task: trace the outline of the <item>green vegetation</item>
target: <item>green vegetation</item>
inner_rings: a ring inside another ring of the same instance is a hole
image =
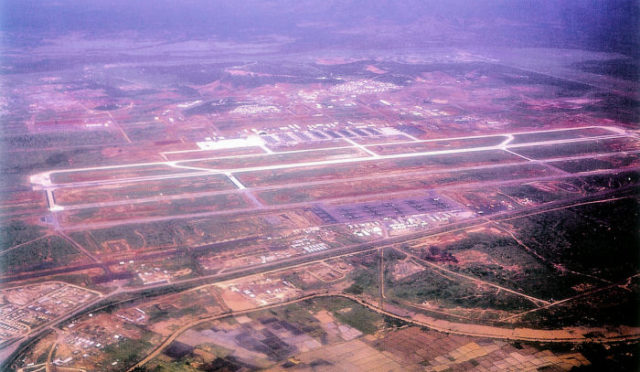
[[[571,287],[584,283],[592,283],[593,279],[568,273],[559,272],[530,254],[514,240],[509,237],[487,234],[474,233],[470,234],[466,238],[446,246],[442,250],[449,254],[454,254],[469,251],[481,252],[487,255],[487,262],[470,262],[463,265],[453,264],[448,264],[449,268],[478,278],[482,280],[494,283],[537,297],[546,299],[555,298],[564,298],[575,294]],[[430,247],[430,250],[441,250],[436,247]]]
[[[207,311],[202,304],[198,303],[190,306],[180,307],[163,307],[153,306],[147,310],[150,322],[156,322],[170,318],[180,318],[186,316],[193,316],[205,313]]]
[[[516,186],[505,186],[500,188],[502,192],[508,195],[522,199],[526,198],[536,203],[545,203],[557,200],[564,196],[568,195],[570,193],[561,191],[560,190],[552,192],[541,190],[533,186],[529,185],[518,185]]]
[[[88,231],[95,244],[89,244],[86,248],[95,250],[97,246],[98,252],[104,251],[103,242],[123,239],[127,241],[131,250],[145,249],[188,244],[193,247],[204,242],[214,242],[229,239],[238,239],[263,232],[265,236],[275,231],[276,227],[272,226],[261,216],[252,216],[222,215],[209,218],[200,218],[196,220],[180,219],[147,223],[121,225],[108,228],[98,229]],[[237,245],[230,244],[229,246],[220,246],[226,249],[234,249]],[[72,238],[81,237],[83,233],[73,233]],[[88,238],[78,238],[82,240],[86,242]],[[278,228],[284,228],[278,223]],[[212,253],[211,249],[205,253]]]
[[[140,359],[141,355],[145,355],[150,350],[153,345],[150,341],[153,333],[146,331],[141,339],[126,339],[115,343],[105,347],[103,351],[105,356],[102,368],[110,370],[123,370],[124,366],[128,367],[136,363]],[[111,362],[118,361],[117,366],[111,366]]]
[[[379,292],[379,284],[377,280],[378,277],[377,272],[378,272],[377,268],[360,268],[351,273],[354,283],[344,290],[348,293],[359,295],[365,292],[365,291],[370,294],[375,295]]]
[[[122,142],[122,138],[113,132],[109,131],[76,131],[74,132],[60,132],[16,135],[7,137],[3,137],[0,146],[9,149],[16,149],[20,148],[37,149],[78,145],[79,144],[92,144],[99,145],[111,142]]]
[[[583,172],[601,169],[613,169],[631,166],[638,163],[638,154],[620,154],[594,159],[581,159],[551,163],[555,166],[571,173]]]
[[[319,322],[308,309],[309,302],[303,302],[308,306],[304,306],[300,304],[293,304],[248,314],[252,319],[261,319],[273,317],[286,321],[294,325],[308,335],[317,339],[321,339],[327,334],[321,327]]]
[[[382,324],[382,316],[357,303],[345,298],[331,297],[333,298],[322,298],[313,300],[313,304],[314,308],[321,308],[329,310],[337,320],[350,326],[366,334],[373,334],[379,329]]]
[[[78,171],[60,172],[52,174],[51,178],[54,183],[61,183],[78,182],[92,180],[121,179],[137,176],[137,177],[148,176],[172,173],[185,173],[184,169],[173,168],[162,165],[150,165],[148,166],[140,166],[111,169],[93,170],[89,172],[80,170]],[[77,163],[74,159],[73,164]],[[116,162],[112,160],[111,162]]]
[[[380,261],[378,252],[372,253],[360,254],[349,257],[349,259],[356,269],[350,273],[349,278],[354,281],[349,287],[345,289],[345,292],[358,295],[366,293],[372,296],[379,296],[379,277],[379,265]]]
[[[19,220],[11,220],[7,224],[0,226],[0,251],[32,240],[44,235],[43,227],[35,225],[31,225]]]
[[[63,238],[56,236],[51,236],[46,238],[35,241],[8,252],[0,256],[0,272],[10,273],[18,271],[24,271],[49,268],[68,264],[79,256],[75,248]]]
[[[165,361],[158,358],[154,359],[153,366],[133,370],[134,372],[138,371],[139,372],[200,372],[204,370],[202,369],[193,367],[192,364],[193,359],[186,357],[179,360]]]
[[[532,303],[521,297],[506,293],[499,293],[494,289],[481,289],[475,284],[462,279],[454,279],[443,275],[432,269],[427,269],[397,281],[385,287],[387,298],[395,297],[419,303],[426,301],[436,302],[445,307],[453,307],[478,308],[504,310],[527,310],[533,307]]]
[[[526,315],[523,320],[537,326],[546,327],[573,326],[577,325],[592,326],[608,326],[623,325],[636,327],[640,326],[640,317],[638,311],[640,307],[640,278],[634,278],[624,288],[615,287],[556,306]]]
[[[99,291],[104,290],[104,288],[99,286],[93,281],[92,277],[87,274],[63,274],[61,275],[56,275],[50,279],[52,280],[61,281],[67,283],[77,285],[85,288],[92,289]]]
[[[132,371],[137,372],[213,372],[233,372],[241,369],[242,365],[236,362],[235,357],[219,357],[211,361],[203,362],[201,357],[186,356],[178,360],[167,361],[162,358],[155,358],[149,365],[137,368]]]
[[[72,164],[75,166],[90,166],[114,164],[121,160],[116,158],[106,158],[102,153],[103,147],[94,147],[92,148],[77,148],[69,150],[38,150],[21,152],[19,156],[7,156],[7,154],[2,154],[2,163],[0,163],[0,172],[5,177],[27,174],[45,170],[67,168]],[[0,151],[3,150],[0,142]]]
[[[323,282],[319,281],[311,282],[313,283],[308,283],[301,279],[297,272],[291,272],[283,275],[282,279],[292,284],[296,287],[306,291],[307,290],[317,289],[324,288],[328,285]]]
[[[594,343],[585,343],[578,346],[576,351],[581,353],[591,362],[590,366],[577,368],[577,371],[631,371],[636,370],[640,365],[640,345],[637,341],[632,343],[608,344],[606,345]]]
[[[84,231],[80,231],[78,232],[69,232],[68,234],[70,238],[80,245],[86,249],[90,251],[95,251],[96,244],[93,238],[90,234],[90,232]]]
[[[357,304],[352,306],[350,310],[337,312],[332,313],[338,320],[366,334],[373,334],[378,330],[380,317],[379,315],[363,306]]]
[[[101,251],[105,248],[101,245],[105,242],[115,240],[126,240],[130,249],[139,249],[146,245],[142,235],[135,232],[139,225],[122,225],[120,226],[115,226],[111,228],[92,230],[88,232],[80,232],[72,233],[71,237],[88,249],[94,248],[94,244],[83,244],[83,242],[87,242],[91,239],[94,240]]]
[[[600,159],[581,159],[565,161],[557,162],[552,162],[553,166],[557,167],[567,172],[574,173],[583,172],[601,169],[610,169],[618,167],[611,162]],[[633,159],[630,156],[629,160]]]
[[[593,204],[531,216],[513,221],[513,225],[519,228],[518,235],[525,243],[541,255],[551,261],[565,266],[570,269],[610,280],[621,280],[636,273],[640,263],[640,235],[638,231],[640,224],[640,207],[636,199],[628,198],[607,203]]]
[[[360,265],[350,274],[350,278],[354,281],[352,285],[345,289],[345,292],[358,295],[364,293],[377,297],[380,293],[379,285],[380,277],[380,256],[378,252],[372,253],[352,256],[351,261]],[[406,259],[406,254],[391,248],[386,248],[384,251],[385,273],[385,285],[394,285],[389,279],[390,271],[397,260]]]
[[[385,325],[386,328],[398,328],[406,325],[408,324],[404,321],[400,319],[386,315],[383,315],[383,318]]]

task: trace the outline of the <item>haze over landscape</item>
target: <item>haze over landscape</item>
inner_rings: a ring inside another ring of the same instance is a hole
[[[503,371],[634,371],[638,369],[640,282],[639,154],[640,92],[638,2],[621,0],[513,1],[412,0],[132,1],[0,0],[0,371]]]

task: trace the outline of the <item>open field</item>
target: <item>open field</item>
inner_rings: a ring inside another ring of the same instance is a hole
[[[19,272],[25,272],[63,266],[67,265],[75,261],[82,260],[83,256],[67,241],[58,236],[50,236],[42,239],[35,240],[10,250],[3,252],[0,256],[0,270],[4,275],[13,274]]]
[[[625,198],[604,203],[577,207],[565,211],[551,212],[535,216],[509,221],[514,226],[517,236],[536,253],[569,269],[592,275],[605,280],[616,281],[624,279],[636,273],[640,253],[635,248],[640,244],[638,234],[633,230],[639,225],[640,215],[637,198]],[[613,240],[617,244],[605,244]],[[600,249],[606,245],[608,249]]]
[[[208,160],[181,162],[178,164],[195,167],[200,167],[208,169],[236,169],[257,167],[273,165],[293,164],[305,162],[332,160],[350,158],[366,157],[368,154],[356,148],[349,147],[347,148],[328,150],[313,150],[281,154],[275,153],[267,155]]]
[[[3,225],[0,229],[0,252],[5,250],[12,249],[17,246],[28,243],[28,242],[41,237],[45,234],[44,228],[42,226],[25,223],[24,221],[18,220],[13,220]]]
[[[310,150],[315,149],[319,150],[320,149],[342,147],[347,147],[352,145],[344,139],[341,138],[337,139],[332,138],[328,139],[323,137],[323,139],[318,141],[304,142],[285,143],[269,144],[267,145],[274,151],[280,152],[291,151]],[[382,141],[386,140],[383,136]]]
[[[623,154],[609,155],[604,156],[600,155],[594,158],[590,158],[575,160],[552,162],[548,164],[568,172],[574,173],[585,172],[602,169],[613,169],[636,168],[640,165],[640,155],[637,153],[627,153]]]
[[[552,140],[574,139],[612,135],[616,133],[605,128],[591,127],[589,128],[579,128],[563,130],[558,130],[546,132],[534,132],[522,134],[515,134],[513,140],[510,141],[510,144],[520,144],[532,142],[540,142]]]
[[[160,180],[149,180],[137,182],[122,182],[100,186],[65,188],[56,189],[54,193],[56,204],[64,206],[79,204],[120,201],[125,200],[147,198],[158,196],[183,195],[186,194],[228,190],[232,190],[236,188],[226,175],[214,174],[210,175],[196,176],[185,178],[176,178]]]
[[[61,224],[76,224],[83,223],[90,224],[96,222],[111,221],[124,219],[128,218],[133,219],[161,215],[174,215],[199,213],[224,210],[225,211],[242,208],[247,208],[250,204],[239,194],[222,194],[220,195],[177,199],[160,202],[152,202],[132,204],[125,204],[118,206],[87,208],[64,211],[59,216]]]
[[[403,153],[437,151],[460,149],[479,147],[490,147],[499,145],[508,140],[508,136],[489,136],[484,137],[448,140],[441,140],[414,142],[407,142],[400,144],[369,146],[366,147],[380,155],[385,155]]]
[[[623,137],[619,138],[592,140],[587,140],[565,144],[561,146],[555,145],[538,145],[530,147],[518,147],[511,150],[517,153],[535,159],[547,159],[560,157],[584,155],[591,154],[595,155],[599,153],[619,152],[636,151],[640,150],[640,144],[637,139]]]
[[[57,184],[73,183],[78,182],[86,182],[133,178],[174,173],[184,173],[190,171],[187,169],[173,168],[165,165],[125,167],[118,167],[103,169],[94,169],[86,171],[76,171],[54,172],[51,176],[51,181]]]
[[[534,178],[554,174],[549,169],[535,164],[525,164],[521,165],[507,165],[494,168],[430,174],[413,176],[400,174],[394,176],[388,175],[378,177],[374,180],[360,180],[333,182],[317,186],[285,187],[278,190],[259,192],[258,196],[269,204],[280,204],[317,201],[325,199],[351,197],[380,194],[381,195],[392,192],[414,191],[428,189],[493,181],[504,181],[522,178]]]
[[[264,154],[265,152],[261,147],[242,147],[240,148],[236,148],[212,150],[186,150],[171,152],[164,152],[163,155],[170,161],[178,161],[194,159],[214,157],[230,157],[257,154]]]
[[[410,247],[412,252],[421,259],[440,264],[456,272],[467,274],[545,300],[549,300],[553,298],[565,298],[579,293],[580,284],[590,286],[601,284],[598,280],[567,272],[559,272],[553,268],[552,264],[537,257],[535,253],[529,252],[514,239],[500,230],[482,229],[477,231],[460,234],[443,235],[431,241],[427,239],[419,245]]]
[[[143,223],[137,223],[123,224],[106,228],[83,229],[73,232],[69,235],[79,242],[89,250],[98,253],[103,252],[108,253],[113,250],[109,248],[110,242],[114,241],[114,251],[126,250],[133,255],[138,251],[151,250],[167,247],[173,247],[179,244],[188,244],[193,247],[204,245],[205,249],[208,243],[239,239],[252,236],[269,233],[273,234],[279,230],[310,226],[310,222],[306,221],[302,212],[288,211],[286,213],[280,212],[259,214],[255,213],[229,214],[223,214],[206,218],[188,219],[180,219]],[[126,246],[121,247],[120,240],[126,241]]]
[[[463,154],[452,154],[428,156],[415,156],[398,159],[387,159],[383,160],[369,159],[357,163],[326,166],[310,166],[303,169],[285,169],[249,172],[239,172],[235,175],[246,185],[253,186],[279,185],[294,182],[309,182],[329,179],[334,180],[357,177],[374,174],[381,176],[389,175],[399,175],[412,171],[421,171],[493,164],[501,164],[522,162],[522,159],[502,151],[480,151],[475,153]]]

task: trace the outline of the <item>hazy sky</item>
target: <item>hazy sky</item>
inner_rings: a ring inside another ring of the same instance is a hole
[[[569,47],[637,54],[639,29],[639,1],[629,0],[400,0],[249,0],[242,1],[198,0],[46,0],[1,0],[1,28],[10,43],[31,43],[70,32],[80,32],[89,36],[103,37],[132,31],[139,36],[158,38],[184,37],[195,38],[218,37],[233,39],[245,39],[267,34],[277,34],[324,45],[346,38],[344,30],[375,24],[396,25],[388,31],[396,33],[413,45],[435,40],[447,45],[465,43],[499,45]],[[350,32],[351,43],[357,44],[357,33]]]

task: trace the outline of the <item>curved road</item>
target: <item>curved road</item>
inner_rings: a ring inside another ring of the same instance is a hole
[[[187,330],[199,324],[209,321],[217,320],[232,316],[236,316],[292,304],[321,297],[340,297],[349,299],[380,314],[398,319],[413,325],[428,328],[432,330],[447,333],[475,337],[501,339],[515,341],[558,342],[580,343],[585,342],[591,342],[602,343],[634,340],[640,339],[640,330],[626,334],[621,334],[617,337],[588,337],[590,330],[580,333],[573,330],[542,330],[522,328],[511,329],[489,326],[476,326],[464,323],[455,323],[422,316],[410,317],[403,316],[381,309],[376,305],[356,296],[337,292],[332,292],[307,295],[293,300],[247,310],[227,312],[201,318],[184,325],[168,337],[147,356],[128,370],[128,372],[151,361],[178,337]]]

